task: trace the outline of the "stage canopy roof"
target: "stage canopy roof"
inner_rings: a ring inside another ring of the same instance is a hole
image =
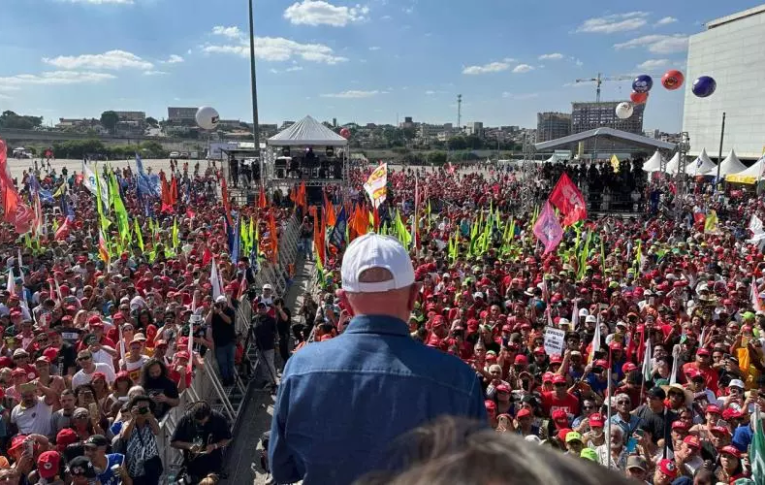
[[[676,145],[674,144],[606,127],[602,127],[552,140],[535,144],[536,151],[542,151],[571,145],[594,138],[602,138],[623,143],[642,147],[669,150],[674,149]]]
[[[268,145],[277,147],[282,146],[347,146],[348,140],[333,131],[317,121],[310,116],[306,117],[284,130],[268,139]]]

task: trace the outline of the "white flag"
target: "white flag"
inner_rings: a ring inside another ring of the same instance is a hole
[[[673,352],[673,365],[671,374],[670,379],[670,384],[677,384],[677,376],[679,368],[680,356],[680,345],[675,345]]]
[[[215,260],[213,257],[212,262],[212,266],[210,278],[211,286],[212,286],[213,302],[217,299],[217,297],[224,294],[222,282],[220,279],[218,268]]]
[[[576,330],[579,324],[579,316],[578,303],[576,299],[575,298],[572,312],[571,323],[572,330]]]
[[[590,361],[594,360],[594,354],[600,350],[601,339],[600,318],[600,314],[598,313],[596,324],[596,328],[594,333],[594,337],[592,343],[591,351],[590,356]]]
[[[99,183],[100,184],[102,203],[106,206],[108,206],[109,196],[108,185],[102,178],[97,184],[96,179],[96,175],[87,163],[82,162],[83,176],[83,185],[90,191],[92,195],[96,196]],[[97,165],[96,170],[97,172]]]
[[[650,338],[646,342],[646,346],[645,351],[642,372],[644,380],[645,381],[651,380],[652,368],[651,362],[652,358],[652,344]]]
[[[763,221],[759,219],[756,215],[752,215],[749,226],[749,230],[753,232],[755,236],[763,233]]]

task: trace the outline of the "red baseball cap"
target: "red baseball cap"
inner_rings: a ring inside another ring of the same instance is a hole
[[[48,479],[54,478],[60,471],[61,455],[56,451],[45,451],[37,458],[37,466],[38,472],[41,478]]]
[[[525,417],[533,415],[532,414],[530,410],[526,408],[523,408],[518,411],[516,415],[516,418],[521,418]]]
[[[705,347],[700,347],[697,352],[697,355],[703,355],[707,356],[711,355],[709,349],[708,349]]]
[[[556,425],[568,426],[568,417],[565,411],[561,409],[553,411],[551,416]]]
[[[566,378],[558,374],[554,374],[552,380],[553,384],[565,384],[566,382]]]
[[[722,412],[719,406],[713,405],[708,405],[705,410],[706,413],[721,415]]]
[[[690,428],[688,424],[683,421],[677,420],[672,423],[672,430],[679,429],[686,430],[686,432]]]
[[[528,363],[528,359],[525,355],[521,354],[515,356],[514,363],[516,365],[522,364],[526,364]]]
[[[591,428],[595,427],[596,428],[603,428],[604,426],[604,420],[602,415],[597,413],[593,414],[589,417],[589,424]]]
[[[658,467],[661,472],[668,477],[674,479],[677,475],[678,471],[674,461],[667,459],[662,459],[659,463]]]
[[[693,435],[689,435],[684,438],[683,442],[690,447],[700,451],[701,448],[701,444],[698,437]]]
[[[728,454],[733,456],[737,458],[741,458],[741,452],[735,447],[731,445],[727,445],[719,449],[718,453],[721,454]]]

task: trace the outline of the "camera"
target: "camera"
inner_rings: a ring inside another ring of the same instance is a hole
[[[149,408],[145,407],[141,407],[138,409],[138,413],[142,415],[145,415],[149,413],[150,412]]]

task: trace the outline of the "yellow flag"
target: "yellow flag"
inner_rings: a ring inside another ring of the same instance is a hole
[[[713,234],[718,232],[717,228],[718,222],[718,218],[715,210],[710,210],[706,217],[705,223],[704,232],[708,234]]]
[[[614,153],[611,158],[611,165],[615,173],[618,173],[619,171],[620,166],[620,162]]]

